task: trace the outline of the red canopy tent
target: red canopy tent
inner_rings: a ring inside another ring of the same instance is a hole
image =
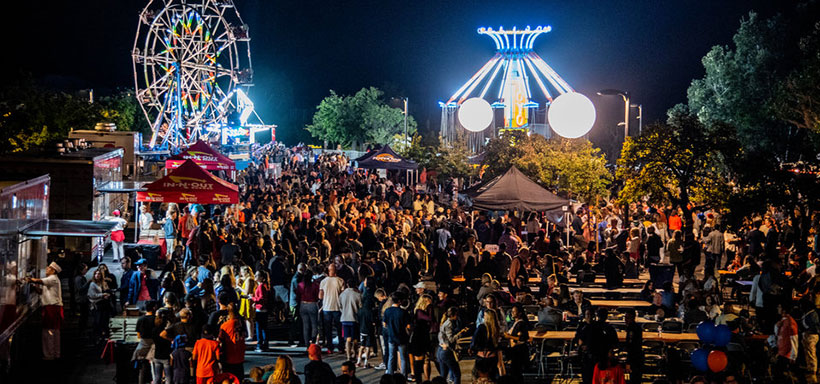
[[[231,204],[238,203],[238,186],[221,179],[208,172],[191,160],[186,160],[182,165],[172,171],[167,175],[151,183],[144,185],[144,191],[137,192],[137,201],[146,202],[165,202],[211,204]]]
[[[198,165],[206,170],[216,170],[235,171],[236,167],[235,162],[226,156],[220,153],[203,141],[199,140],[193,144],[184,151],[177,155],[173,156],[166,161],[166,169],[173,169],[179,167],[187,160],[192,160]]]

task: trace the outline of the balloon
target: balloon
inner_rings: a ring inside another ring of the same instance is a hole
[[[712,322],[702,321],[697,327],[696,332],[700,341],[707,344],[711,344],[714,340],[715,334],[715,327]]]
[[[719,372],[724,370],[727,366],[728,362],[726,354],[722,351],[714,350],[709,353],[708,358],[708,365],[709,369],[713,372]]]
[[[706,371],[709,369],[709,365],[708,361],[709,357],[709,351],[699,348],[691,352],[690,357],[693,365],[696,370],[701,371]]]
[[[728,326],[723,324],[715,327],[714,332],[713,342],[715,346],[722,347],[727,345],[731,340],[732,333]]]

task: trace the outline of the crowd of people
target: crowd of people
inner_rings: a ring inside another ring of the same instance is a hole
[[[306,383],[356,383],[355,369],[383,369],[382,383],[424,382],[461,383],[461,357],[474,358],[473,382],[513,382],[534,369],[533,351],[538,348],[529,331],[576,331],[570,348],[576,350],[583,383],[641,382],[650,357],[635,317],[643,316],[662,324],[674,319],[684,331],[706,320],[728,325],[744,350],[724,372],[703,379],[684,364],[667,364],[656,377],[673,382],[707,379],[711,382],[738,382],[770,366],[785,379],[802,372],[807,380],[817,380],[816,346],[820,329],[817,311],[820,287],[815,278],[815,254],[801,226],[817,223],[803,216],[774,210],[729,233],[718,211],[692,212],[689,218],[679,208],[642,205],[595,208],[579,205],[567,231],[542,214],[475,212],[456,205],[452,197],[419,191],[355,166],[342,154],[315,154],[271,145],[257,155],[258,163],[281,164],[277,171],[253,165],[239,174],[240,204],[217,206],[162,204],[144,205],[140,221],[160,226],[169,248],[157,271],[150,271],[146,258],[118,256],[123,272],[118,279],[102,263],[86,282],[86,266],[79,266],[73,284],[80,313],[92,317],[90,337],[100,343],[108,337],[108,319],[135,305],[141,312],[136,328],[140,340],[133,357],[140,365],[140,382],[209,383],[227,373],[248,382],[301,383],[288,356],[280,356],[272,366],[251,367],[246,379],[245,350],[268,351],[274,333],[292,345],[306,348],[311,361],[304,369]],[[582,291],[570,287],[602,275],[608,288],[618,288],[661,262],[673,265],[678,279],[657,285],[647,280],[638,297],[652,303],[647,310],[594,308]],[[771,336],[772,365],[763,349],[758,356],[743,337],[758,333]],[[340,377],[322,360],[322,354],[345,354]],[[668,346],[663,359],[686,361],[686,351]],[[750,294],[741,285],[725,295],[731,281],[753,280]],[[610,324],[619,311],[624,324]],[[717,270],[725,270],[733,279],[723,279]],[[618,331],[626,331],[625,342],[618,341]],[[767,364],[749,364],[762,357]],[[495,253],[485,245],[498,245]]]

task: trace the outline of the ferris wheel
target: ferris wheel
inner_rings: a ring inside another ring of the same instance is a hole
[[[220,128],[239,107],[237,100],[252,83],[252,73],[248,30],[231,0],[150,0],[141,13],[132,53],[137,99],[153,130],[150,146],[168,144],[175,147],[185,146],[199,139],[207,139],[218,134]]]

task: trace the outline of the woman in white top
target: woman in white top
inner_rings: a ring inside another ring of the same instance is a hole
[[[93,332],[92,337],[95,342],[99,340],[99,338],[104,337],[107,331],[111,310],[111,306],[109,301],[110,293],[107,292],[108,287],[101,269],[97,268],[93,274],[92,280],[88,289],[88,296],[91,308],[93,327]]]

